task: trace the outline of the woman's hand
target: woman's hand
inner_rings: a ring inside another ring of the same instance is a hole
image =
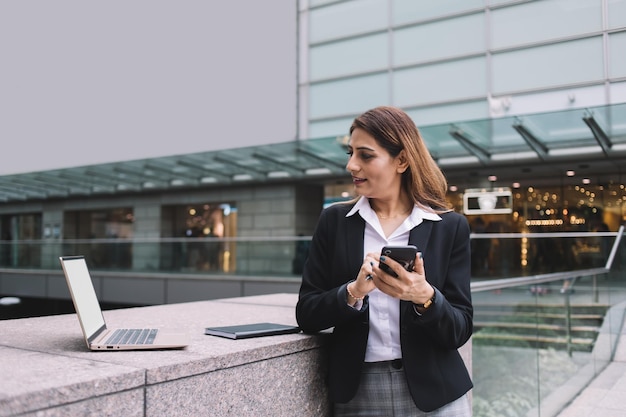
[[[434,296],[435,291],[431,284],[427,282],[424,270],[424,262],[421,252],[418,252],[416,256],[413,271],[407,271],[402,265],[391,258],[374,254],[368,254],[368,257],[374,257],[378,262],[373,267],[373,281],[377,288],[383,292],[395,298],[412,302],[416,304],[424,304]],[[386,273],[379,268],[378,261],[384,263],[398,275],[398,277],[394,277]]]
[[[354,305],[357,301],[361,300],[376,287],[373,281],[373,267],[376,260],[369,253],[365,258],[357,276],[355,280],[348,285],[348,300],[349,304]]]

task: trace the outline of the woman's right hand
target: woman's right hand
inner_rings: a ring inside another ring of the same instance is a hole
[[[369,253],[365,258],[357,276],[355,280],[348,284],[348,295],[351,306],[357,301],[362,299],[376,287],[373,280],[373,267],[378,261]]]

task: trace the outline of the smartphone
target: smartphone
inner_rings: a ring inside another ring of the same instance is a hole
[[[381,251],[381,256],[385,256],[393,259],[403,265],[407,271],[412,271],[415,263],[415,258],[417,254],[417,247],[413,245],[407,245],[403,246],[384,246]],[[379,264],[380,269],[393,276],[397,277],[396,273],[384,263]]]

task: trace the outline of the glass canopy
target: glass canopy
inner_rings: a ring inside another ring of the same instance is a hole
[[[0,176],[0,202],[39,200],[77,196],[103,195],[183,188],[196,188],[218,185],[288,181],[322,180],[347,176],[345,169],[347,158],[344,146],[346,137],[329,137],[266,145],[68,168],[28,173]],[[626,165],[626,103],[608,106],[594,107],[547,113],[532,114],[422,126],[420,130],[430,151],[449,179],[461,178],[471,171],[485,173],[508,172],[514,167],[533,166],[537,175],[538,169],[596,160],[600,171],[621,173]]]

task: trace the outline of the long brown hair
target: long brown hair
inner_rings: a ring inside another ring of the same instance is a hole
[[[378,144],[382,147],[394,158],[404,149],[409,167],[402,175],[402,186],[414,204],[418,204],[439,213],[450,211],[450,206],[446,199],[447,185],[446,178],[431,156],[417,127],[411,118],[401,109],[388,106],[381,106],[367,111],[354,119],[350,129],[350,135],[357,128],[361,129],[372,135]]]

